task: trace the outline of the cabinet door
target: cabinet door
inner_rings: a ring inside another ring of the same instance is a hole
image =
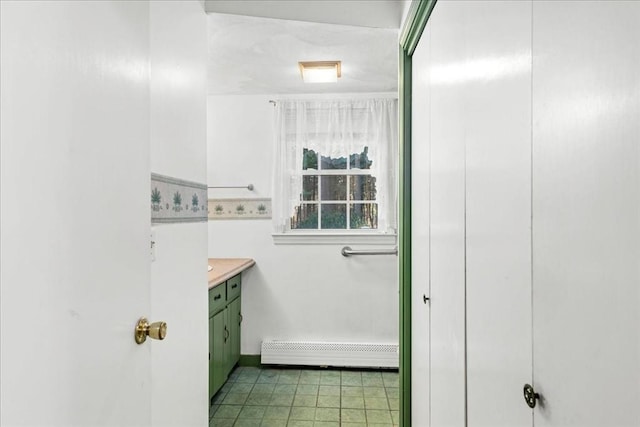
[[[213,387],[210,391],[211,396],[216,393],[225,382],[227,377],[227,369],[225,353],[225,339],[226,335],[225,331],[226,321],[225,323],[226,310],[223,310],[214,315],[210,320],[210,345],[212,346],[212,350],[210,366],[210,375]]]
[[[214,318],[210,316],[209,321],[209,382],[209,395],[210,403],[211,405],[211,400],[216,391],[215,385],[214,374],[215,367],[214,362],[214,329],[215,327],[214,322]]]
[[[229,364],[229,370],[231,370],[239,360],[240,354],[240,346],[241,330],[240,326],[241,322],[241,298],[239,297],[228,304],[229,322],[229,341],[228,341],[230,353]]]
[[[224,311],[223,343],[223,363],[222,367],[225,378],[230,372],[232,367],[231,354],[231,343],[230,339],[231,335],[230,320],[230,308],[231,307],[227,306]]]

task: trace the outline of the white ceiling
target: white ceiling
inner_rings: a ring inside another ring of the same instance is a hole
[[[205,0],[205,10],[209,13],[221,13],[291,20],[382,28],[399,28],[403,9],[408,7],[409,0],[258,0]]]
[[[208,81],[210,94],[278,94],[325,93],[397,92],[398,70],[398,24],[393,28],[378,28],[349,25],[343,25],[217,13],[208,14],[209,39]],[[298,61],[316,61],[321,60],[342,60],[342,76],[337,83],[307,84],[302,82],[298,68]],[[399,6],[402,2],[396,1],[376,0],[371,2],[363,1],[326,0],[310,1],[225,1],[216,0],[207,3],[209,11],[212,3],[219,7],[231,2],[240,6],[255,2],[259,5],[285,3],[292,6],[301,3],[333,5],[337,7],[334,13],[341,10],[336,4],[348,5],[374,3],[384,7]],[[284,14],[274,7],[272,15],[301,17],[294,14],[295,8]],[[370,22],[378,22],[383,18],[372,12]],[[332,16],[319,15],[318,19],[328,21]]]

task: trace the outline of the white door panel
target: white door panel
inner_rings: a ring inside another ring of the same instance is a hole
[[[534,2],[533,79],[534,148],[533,157],[534,366],[535,388],[543,395],[543,404],[534,410],[536,426],[627,427],[640,425],[640,41],[640,2],[568,2]]]
[[[465,97],[464,87],[450,85],[439,79],[439,69],[458,60],[458,51],[465,42],[464,37],[453,24],[461,8],[455,3],[444,3],[436,6],[431,17],[431,70],[430,75],[431,101],[430,152],[430,217],[431,221],[430,276],[431,303],[430,334],[431,364],[430,368],[431,426],[463,427],[466,421],[465,384],[465,146],[465,132],[460,124],[461,110]]]
[[[412,79],[412,162],[411,169],[413,186],[411,198],[412,208],[412,226],[411,273],[412,289],[411,318],[412,347],[411,370],[412,374],[411,389],[411,420],[415,426],[429,426],[429,413],[430,403],[429,382],[430,304],[423,299],[430,296],[430,232],[429,202],[430,194],[430,109],[430,93],[429,84],[430,76],[429,43],[431,30],[428,26],[423,33],[419,43],[412,57],[412,68],[415,73]]]
[[[467,406],[469,427],[515,427],[532,425],[531,409],[523,402],[522,388],[525,383],[530,383],[532,374],[531,288],[531,2],[473,2],[454,3],[459,10],[456,29],[465,36],[466,43],[455,65],[465,95],[460,104],[460,126],[465,130],[466,162],[466,272]]]
[[[138,317],[149,313],[149,97],[148,86],[149,10],[146,2],[1,2],[1,7],[1,264],[1,407],[0,424],[9,426],[28,425],[67,426],[144,426],[150,424],[150,347],[134,343],[133,330]]]

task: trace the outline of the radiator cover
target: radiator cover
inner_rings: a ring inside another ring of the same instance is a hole
[[[312,366],[324,366],[386,368],[398,368],[399,364],[398,344],[347,343],[327,342],[292,341],[263,341],[261,351],[261,364],[301,365]]]

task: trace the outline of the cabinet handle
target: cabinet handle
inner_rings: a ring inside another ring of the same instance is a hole
[[[214,296],[214,301],[219,300],[221,298],[221,294],[217,294],[219,295]]]
[[[229,339],[229,332],[225,324],[224,331],[224,341],[226,344],[228,337]]]
[[[237,288],[238,284],[236,284],[238,283],[234,284],[230,287],[233,289]]]
[[[243,316],[240,312],[239,314],[239,326],[242,322],[243,320]]]

